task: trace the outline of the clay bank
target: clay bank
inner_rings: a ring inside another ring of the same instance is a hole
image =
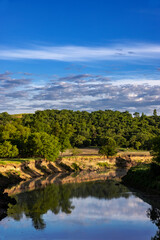
[[[147,163],[151,162],[152,157],[148,154],[130,154],[126,155],[120,154],[116,156],[108,158],[97,155],[98,156],[64,156],[58,159],[54,162],[41,159],[20,159],[6,160],[0,161],[0,173],[1,175],[0,180],[3,176],[9,178],[15,178],[23,180],[31,179],[37,177],[44,176],[57,173],[67,173],[85,171],[102,171],[108,169],[125,168],[129,169],[131,167],[143,162],[143,163]],[[1,181],[1,187],[3,184],[1,179]]]

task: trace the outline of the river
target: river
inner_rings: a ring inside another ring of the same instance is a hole
[[[112,240],[149,240],[153,239],[156,240],[160,239],[160,202],[158,197],[144,194],[128,188],[119,182],[119,178],[121,174],[113,171],[98,174],[96,173],[88,175],[83,174],[68,176],[49,176],[45,178],[36,179],[25,182],[6,190],[10,196],[14,197],[17,203],[14,205],[9,205],[7,216],[0,221],[0,240],[41,240],[56,239],[83,240],[87,239],[105,240],[103,239]]]

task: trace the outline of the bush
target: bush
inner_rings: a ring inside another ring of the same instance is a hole
[[[78,156],[76,155],[80,154],[80,150],[77,148],[75,147],[71,149],[72,155],[73,156]]]

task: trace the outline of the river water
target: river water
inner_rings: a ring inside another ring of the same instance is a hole
[[[112,240],[148,240],[152,239],[156,240],[160,239],[160,220],[159,199],[153,196],[149,196],[138,192],[132,191],[118,182],[113,174],[107,175],[101,174],[99,178],[94,176],[90,178],[82,176],[56,177],[53,176],[45,180],[45,178],[27,182],[6,190],[10,196],[13,196],[17,202],[15,205],[9,205],[8,212],[8,216],[4,218],[0,221],[0,240],[25,240],[32,239],[36,240],[61,239],[77,240],[94,239],[99,240],[103,239]]]

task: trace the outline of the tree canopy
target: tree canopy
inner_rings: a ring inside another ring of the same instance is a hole
[[[103,111],[101,110],[90,113],[86,111],[58,110],[51,110],[37,111],[33,114],[10,115],[5,112],[0,114],[0,144],[3,145],[5,141],[17,148],[19,152],[19,156],[24,157],[33,155],[40,156],[50,159],[52,154],[54,160],[57,155],[56,150],[59,151],[64,152],[67,148],[96,146],[100,148],[109,144],[104,144],[104,139],[108,138],[113,139],[113,143],[109,145],[114,145],[114,141],[117,147],[122,148],[130,148],[147,150],[151,150],[151,140],[159,136],[160,134],[160,116],[158,116],[155,109],[152,116],[147,116],[142,113],[142,115],[136,112],[133,116],[127,111],[124,112],[108,110]],[[49,153],[49,149],[54,149],[54,150]]]

